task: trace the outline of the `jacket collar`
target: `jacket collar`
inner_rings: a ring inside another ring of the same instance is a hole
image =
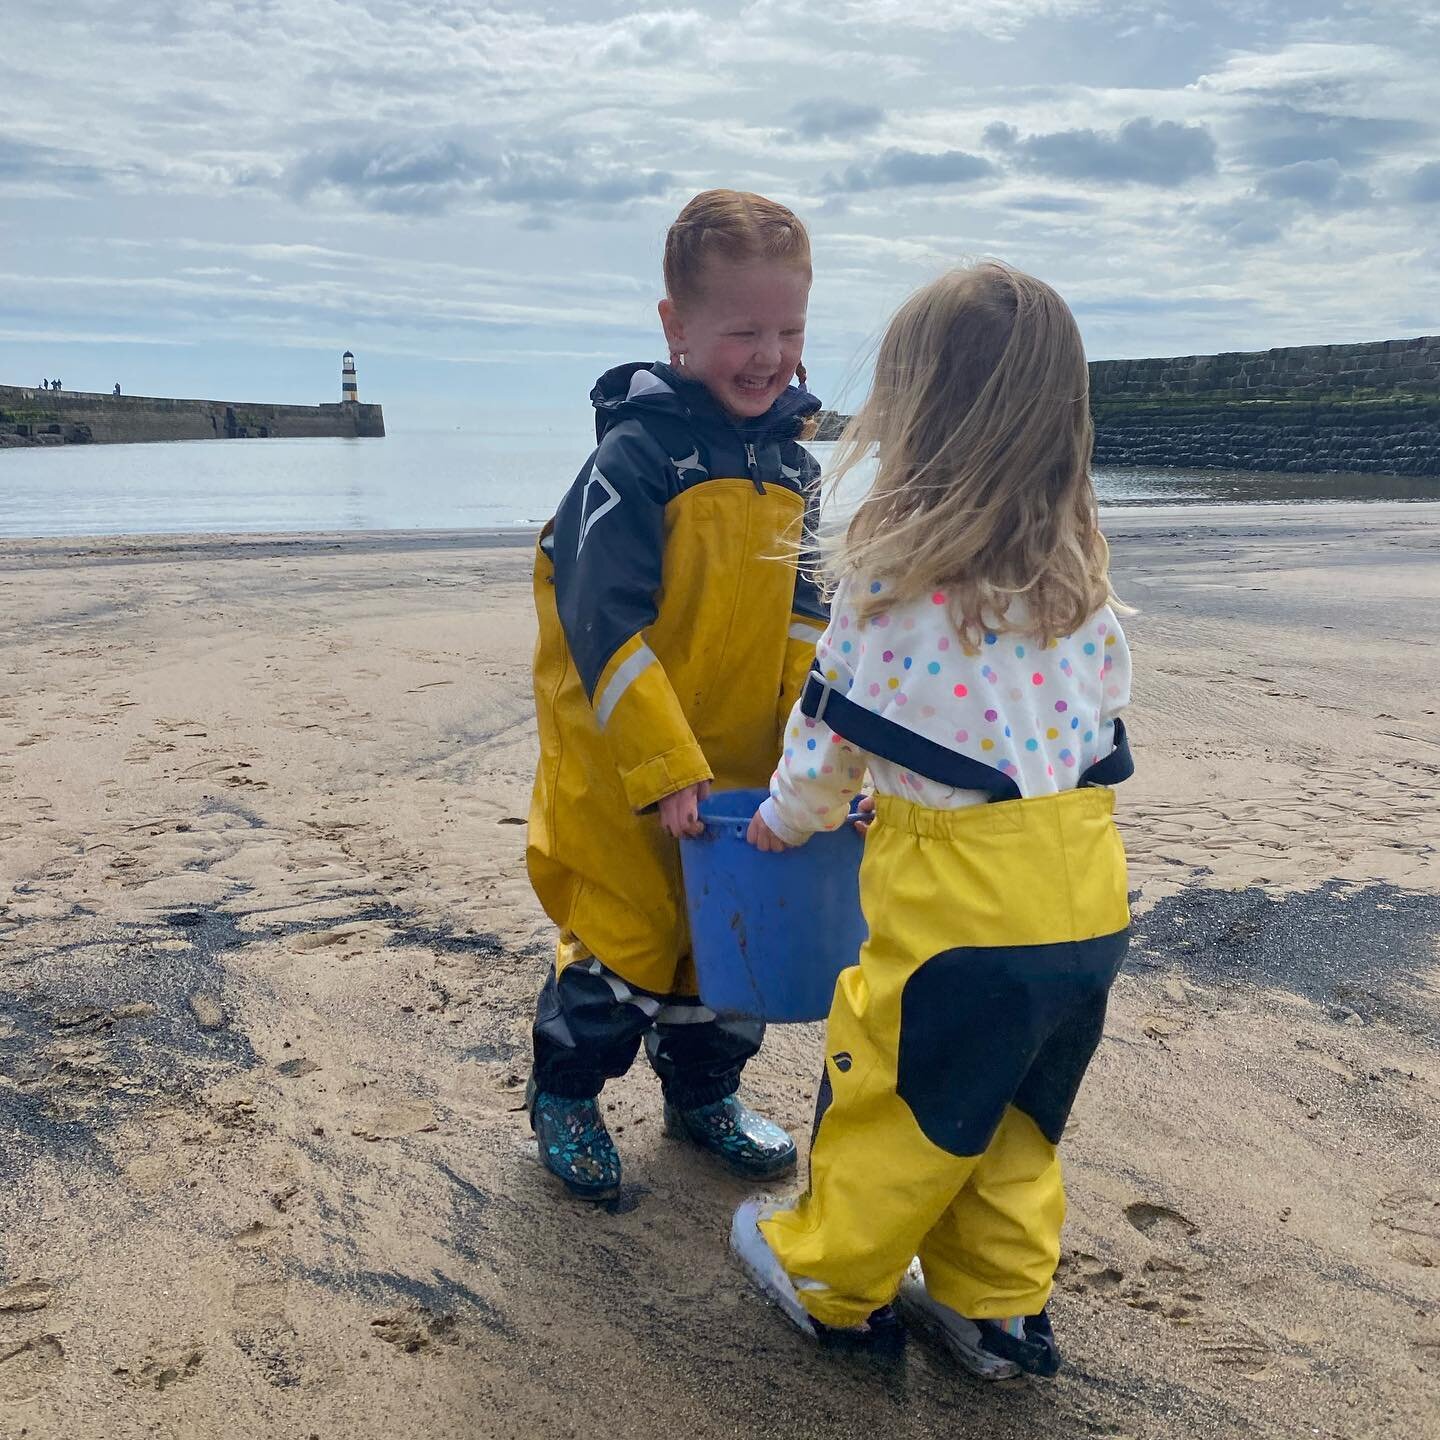
[[[596,411],[597,444],[611,425],[628,416],[669,416],[707,430],[719,430],[746,442],[793,439],[799,432],[803,419],[822,408],[819,399],[795,385],[788,386],[764,415],[741,422],[733,421],[719,406],[705,386],[669,364],[640,362],[614,367],[598,379],[590,395]]]

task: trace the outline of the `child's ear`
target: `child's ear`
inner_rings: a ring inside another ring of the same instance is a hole
[[[678,311],[673,301],[667,297],[660,300],[657,308],[669,350],[672,354],[681,354],[685,351],[684,327]]]

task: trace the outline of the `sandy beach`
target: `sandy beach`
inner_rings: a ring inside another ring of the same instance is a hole
[[[1440,506],[1376,505],[1121,511],[1107,523],[1136,659],[1136,777],[1119,796],[1135,891],[1136,939],[1066,1145],[1070,1214],[1053,1316],[1069,1365],[1057,1382],[981,1387],[920,1342],[898,1371],[817,1355],[750,1291],[724,1252],[727,1217],[748,1188],[662,1136],[658,1087],[643,1066],[605,1093],[627,1174],[622,1197],[597,1211],[566,1198],[539,1170],[522,1107],[530,1010],[551,942],[522,867],[534,731],[528,678],[533,627],[524,539],[480,533],[4,541],[0,562],[0,1435],[95,1440],[135,1437],[855,1437],[1440,1436]],[[818,1027],[776,1029],[746,1076],[748,1097],[806,1135],[822,1053]]]

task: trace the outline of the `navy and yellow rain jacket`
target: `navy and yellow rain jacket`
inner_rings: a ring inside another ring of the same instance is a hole
[[[561,931],[559,966],[592,954],[634,986],[662,995],[694,992],[677,848],[652,813],[659,800],[696,782],[713,781],[716,789],[766,786],[789,713],[804,684],[827,613],[814,586],[788,558],[813,530],[820,467],[795,438],[819,400],[792,386],[756,421],[732,423],[701,384],[667,366],[639,364],[610,370],[593,389],[598,444],[540,539],[533,578],[539,625],[534,677],[541,754],[532,802],[527,863],[536,894]]]

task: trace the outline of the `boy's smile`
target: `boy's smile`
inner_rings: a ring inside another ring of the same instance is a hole
[[[767,411],[792,380],[803,350],[810,278],[805,269],[790,262],[767,260],[738,263],[716,258],[706,263],[703,292],[680,307],[668,299],[660,302],[660,312],[671,351],[683,357],[684,372],[703,383],[732,420],[756,419]]]

